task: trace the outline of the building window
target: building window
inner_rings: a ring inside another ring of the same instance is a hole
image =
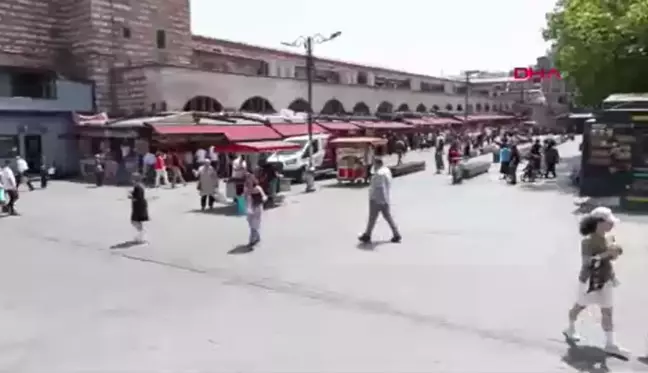
[[[131,37],[131,29],[128,27],[123,27],[122,30],[122,34],[123,38],[128,39],[132,38]]]
[[[51,74],[34,72],[23,72],[19,73],[11,73],[11,87],[12,97],[25,97],[41,99],[56,99],[56,81]]]
[[[156,34],[156,40],[157,48],[160,49],[166,49],[167,46],[166,33],[164,30],[158,30]]]
[[[18,140],[18,136],[6,135],[0,135],[0,158],[4,159],[11,158],[15,157],[18,153],[18,146],[19,142]]]

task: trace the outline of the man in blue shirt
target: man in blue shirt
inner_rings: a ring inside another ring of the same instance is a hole
[[[509,144],[504,143],[501,147],[499,152],[500,164],[500,169],[501,177],[502,179],[506,179],[509,173],[509,167],[511,155],[511,151],[508,145]]]

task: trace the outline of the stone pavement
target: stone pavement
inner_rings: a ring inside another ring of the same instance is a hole
[[[405,239],[400,245],[378,243],[372,250],[357,248],[356,237],[363,228],[367,207],[366,189],[338,187],[334,181],[322,181],[316,194],[301,194],[302,186],[290,195],[285,206],[265,212],[262,244],[251,254],[231,255],[227,253],[248,238],[245,218],[195,212],[198,203],[194,187],[150,191],[149,245],[118,249],[109,248],[133,236],[129,221],[129,203],[126,189],[108,187],[99,189],[70,183],[54,183],[48,191],[25,192],[19,206],[24,216],[0,219],[0,324],[0,371],[5,372],[280,372],[547,372],[584,370],[600,356],[588,349],[587,361],[565,363],[567,348],[559,335],[565,323],[565,311],[573,302],[579,261],[577,225],[573,194],[560,182],[546,181],[530,186],[510,187],[487,175],[451,187],[449,177],[428,171],[396,179],[393,189],[394,213]],[[616,234],[628,248],[617,269],[622,282],[617,293],[618,339],[639,356],[645,352],[648,324],[645,320],[647,265],[645,218],[620,216],[624,221]],[[602,343],[597,311],[584,316],[582,333],[595,345]],[[625,363],[611,359],[607,362],[612,371],[646,371],[648,367],[634,359]],[[576,154],[577,141],[560,147],[564,157]],[[391,237],[384,223],[379,221],[375,239]],[[410,155],[432,162],[430,152]]]

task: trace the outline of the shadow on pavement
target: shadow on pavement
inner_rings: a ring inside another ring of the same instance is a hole
[[[321,186],[324,188],[329,188],[348,189],[361,189],[366,188],[370,185],[367,183],[349,183],[344,182],[340,183],[335,183]]]
[[[236,216],[240,216],[237,211],[236,205],[232,204],[222,205],[216,206],[211,209],[200,210],[202,209],[194,209],[187,211],[190,213],[202,214],[211,215],[232,216],[232,217]]]
[[[254,251],[254,248],[247,244],[241,244],[236,246],[227,253],[230,255],[239,255],[246,254],[250,253]]]
[[[142,243],[134,240],[128,240],[111,246],[110,249],[127,249],[141,244]]]
[[[592,346],[583,346],[571,345],[567,351],[566,355],[562,357],[562,361],[580,372],[598,373],[609,372],[609,370],[607,363],[607,359],[608,355],[600,348]]]
[[[391,243],[390,240],[380,240],[376,241],[373,241],[365,243],[361,242],[359,242],[356,246],[357,249],[367,251],[373,251],[377,249],[378,247],[388,243]]]
[[[558,165],[556,171],[557,177],[553,179],[538,179],[537,181],[528,183],[518,183],[523,190],[546,192],[556,192],[577,196],[579,192],[578,188],[573,183],[571,178],[572,170],[580,164],[581,158],[580,154],[571,157],[562,159]]]

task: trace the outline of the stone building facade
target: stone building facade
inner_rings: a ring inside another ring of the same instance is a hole
[[[247,107],[280,109],[305,97],[305,61],[301,53],[291,53],[234,42],[191,35],[189,0],[3,0],[0,5],[0,67],[4,59],[13,65],[28,64],[49,68],[70,77],[94,80],[97,109],[118,114],[138,111],[191,109],[206,110]],[[354,111],[353,107],[362,107],[366,111],[407,109],[428,110],[438,109],[463,112],[465,86],[464,82],[322,59],[316,61],[314,111],[336,102],[334,111]],[[486,91],[470,96],[469,104],[473,111],[493,111],[510,109],[511,101]],[[242,105],[254,99],[254,105]]]

